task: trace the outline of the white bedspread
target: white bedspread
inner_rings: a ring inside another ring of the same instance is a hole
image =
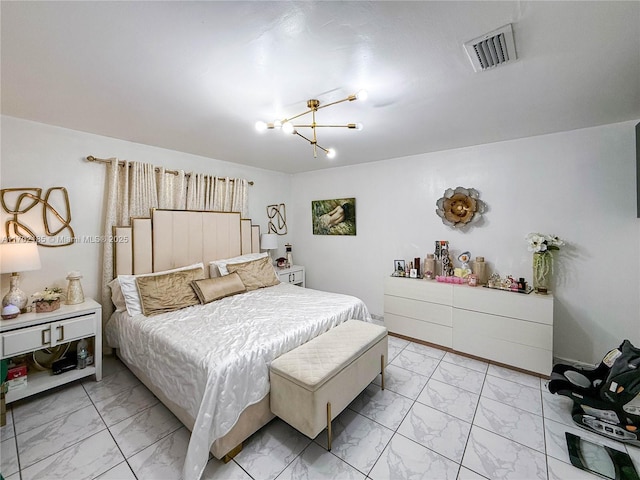
[[[371,320],[369,313],[363,302],[355,297],[302,288],[283,283],[278,285],[222,299],[217,301],[151,317],[114,314],[105,327],[106,340],[110,345],[119,349],[119,354],[129,363],[143,370],[158,387],[171,399],[189,412],[195,421],[182,475],[185,480],[198,479],[204,470],[212,443],[231,429],[244,409],[265,397],[269,390],[268,368],[272,360],[333,327],[351,318]]]

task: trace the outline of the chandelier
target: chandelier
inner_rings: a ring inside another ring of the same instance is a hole
[[[321,128],[334,127],[351,129],[356,130],[362,130],[362,124],[356,123],[350,123],[342,125],[324,124],[320,124],[316,123],[316,112],[320,109],[348,101],[361,100],[366,100],[367,96],[367,92],[362,90],[357,93],[340,100],[329,103],[324,105],[320,105],[320,101],[316,99],[311,99],[307,101],[308,110],[294,116],[280,120],[275,120],[270,123],[262,121],[256,122],[255,126],[257,130],[261,132],[270,129],[280,129],[284,133],[297,135],[312,144],[314,157],[317,158],[317,149],[324,151],[328,158],[334,158],[336,154],[335,148],[325,148],[317,143],[317,134],[316,129]],[[310,113],[312,114],[311,123],[307,124],[294,124],[292,121]],[[300,128],[311,128],[311,139],[299,132]]]

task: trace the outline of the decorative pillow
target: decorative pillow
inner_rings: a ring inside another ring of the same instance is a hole
[[[192,286],[201,304],[205,304],[225,297],[245,292],[246,288],[238,274],[236,272],[220,277],[192,281]]]
[[[273,266],[269,257],[260,258],[260,259],[242,263],[234,264],[228,264],[227,267],[230,273],[236,272],[240,277],[248,292],[260,288],[276,285],[280,283]]]
[[[199,268],[202,270],[204,267],[202,262],[174,269],[146,274],[132,275],[118,275],[117,279],[126,305],[126,309],[130,315],[142,314],[142,308],[135,279],[148,276],[161,275],[173,272]],[[114,289],[112,286],[112,299]],[[204,278],[204,274],[203,276],[199,278]]]
[[[195,269],[180,271],[159,275],[145,276],[136,278],[136,282],[142,306],[142,312],[145,316],[149,316],[173,311],[200,303],[198,297],[191,285],[191,281],[204,279],[204,273],[202,268]]]
[[[246,262],[269,256],[268,252],[264,252],[262,253],[252,253],[226,259],[215,260],[209,263],[210,271],[210,277],[213,278],[229,274],[227,267],[228,264],[237,264]]]

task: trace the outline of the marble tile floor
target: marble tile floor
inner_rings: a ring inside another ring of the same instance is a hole
[[[325,431],[312,441],[277,418],[249,439],[238,456],[226,465],[211,457],[202,479],[244,480],[283,479],[403,479],[460,480],[504,479],[593,480],[600,478],[571,466],[564,438],[565,430],[629,453],[636,465],[640,467],[640,451],[575,427],[570,415],[571,401],[548,393],[545,380],[390,336],[386,389],[381,392],[378,378],[334,420],[334,438],[331,452],[327,451]],[[190,433],[116,358],[106,356],[103,382],[84,380],[8,405],[7,425],[1,428],[1,472],[6,480],[66,479],[131,480],[179,480]]]

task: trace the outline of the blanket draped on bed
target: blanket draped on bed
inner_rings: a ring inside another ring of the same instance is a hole
[[[168,397],[187,411],[195,420],[183,471],[183,478],[187,480],[198,479],[206,466],[209,450],[214,441],[229,432],[244,409],[264,398],[269,393],[269,366],[272,360],[341,323],[351,318],[370,321],[371,317],[364,303],[355,297],[281,284],[218,300],[206,305],[198,305],[173,312],[147,317],[140,315],[114,314],[107,325],[105,332],[109,345],[119,349],[119,353],[125,361],[147,373],[153,383],[161,389]]]

